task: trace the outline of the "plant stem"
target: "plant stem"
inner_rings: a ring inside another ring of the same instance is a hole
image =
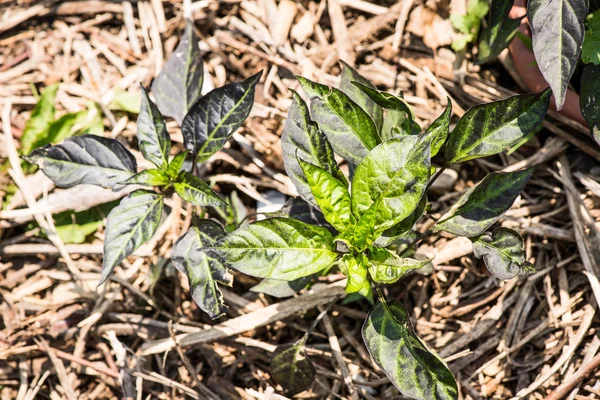
[[[449,164],[443,166],[438,170],[436,172],[427,185],[426,190],[430,188],[430,187],[441,175],[449,166]]]
[[[316,327],[323,317],[330,311],[332,307],[342,296],[339,296],[332,301],[328,304],[328,305],[315,319],[309,327],[308,329],[299,342],[301,345],[305,345],[306,342],[308,338],[312,332]]]

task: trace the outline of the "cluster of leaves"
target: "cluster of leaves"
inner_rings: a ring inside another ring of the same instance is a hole
[[[489,9],[488,0],[468,0],[467,5],[466,14],[453,14],[450,16],[450,20],[455,31],[459,32],[459,34],[453,41],[451,45],[452,49],[456,51],[461,51],[465,49],[469,43],[474,42],[478,37],[481,25],[481,22],[488,12]]]

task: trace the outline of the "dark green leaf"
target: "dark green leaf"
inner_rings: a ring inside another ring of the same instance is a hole
[[[339,60],[343,67],[341,73],[340,90],[346,94],[370,116],[379,132],[381,131],[383,120],[383,111],[380,105],[375,102],[364,92],[353,83],[357,82],[369,88],[376,90],[376,87],[368,80],[361,75],[353,68],[342,60]]]
[[[513,39],[518,29],[521,22],[521,18],[515,19],[509,18],[509,13],[513,4],[509,1],[503,0],[492,0],[490,10],[488,22],[486,26],[480,34],[477,59],[480,64],[495,58],[507,47]]]
[[[184,170],[179,173],[177,180],[173,185],[177,194],[184,200],[189,202],[197,206],[221,206],[226,204],[204,181],[192,174]]]
[[[529,0],[527,10],[528,19],[532,29],[532,42],[535,58],[542,74],[551,87],[554,94],[557,107],[560,111],[565,100],[568,86],[578,62],[584,37],[584,23],[588,10],[588,0]]]
[[[234,133],[240,127],[251,111],[254,101],[255,88],[262,74],[261,71],[242,82],[229,84],[211,91],[195,103],[183,120],[181,128],[186,148],[191,151],[197,162],[205,161],[213,154],[220,150]]]
[[[387,284],[394,283],[407,273],[413,270],[421,268],[430,262],[431,262],[431,259],[423,260],[417,260],[409,258],[401,258],[386,249],[376,248],[372,247],[370,253],[368,270],[371,277],[375,282]]]
[[[488,269],[492,274],[500,279],[508,280],[520,275],[526,275],[535,272],[535,268],[525,260],[525,248],[523,239],[519,233],[511,229],[505,228],[496,228],[492,234],[487,233],[477,238],[473,242],[473,250],[476,257],[483,259]]]
[[[361,291],[367,282],[367,260],[362,254],[358,254],[356,257],[352,254],[348,253],[342,257],[342,271],[348,278],[346,288],[345,287],[346,293],[355,293]]]
[[[600,78],[600,66],[588,65],[583,70],[581,78],[581,83],[580,104],[582,113],[590,128],[590,130],[597,143],[600,143]]]
[[[410,107],[402,97],[378,90],[373,85],[367,85],[360,81],[353,82],[353,84],[365,94],[374,102],[384,108],[389,110],[402,111],[414,119],[414,115]]]
[[[369,314],[362,328],[362,336],[368,350],[375,361],[383,370],[389,379],[404,396],[420,400],[454,400],[458,398],[457,384],[447,365],[417,337],[411,325],[408,314],[400,303],[394,302],[387,304],[379,303]]]
[[[309,282],[313,279],[313,276],[306,276],[292,281],[288,281],[269,279],[264,279],[258,284],[252,287],[250,291],[258,293],[263,293],[278,298],[290,297],[306,287]]]
[[[36,142],[41,142],[46,138],[49,126],[54,119],[55,109],[54,104],[58,88],[58,84],[51,84],[45,88],[39,100],[30,115],[30,117],[27,121],[21,137],[21,152],[28,155],[35,147]]]
[[[345,231],[350,229],[354,225],[356,221],[352,212],[351,200],[347,186],[325,170],[319,167],[298,158],[298,161],[303,170],[315,200],[319,208],[323,213],[327,221],[335,228],[339,231]]]
[[[126,180],[119,183],[126,185],[135,184],[149,186],[163,186],[167,185],[170,181],[169,176],[164,171],[157,169],[148,169],[140,172],[132,176]]]
[[[292,91],[293,99],[283,131],[281,140],[284,164],[286,172],[296,187],[300,196],[315,207],[317,206],[303,171],[298,162],[297,155],[304,160],[322,168],[334,176],[340,181],[347,185],[346,179],[336,163],[331,145],[324,134],[315,123],[310,120],[308,108],[303,100],[296,92]]]
[[[137,121],[137,132],[138,144],[142,153],[145,158],[153,163],[158,167],[167,167],[171,146],[171,139],[166,129],[166,125],[160,112],[156,106],[150,99],[144,87],[141,86],[142,99],[139,113]]]
[[[203,63],[200,52],[198,40],[193,30],[193,25],[192,21],[187,21],[184,32],[177,47],[167,61],[163,69],[152,84],[152,90],[162,114],[174,118],[181,125],[185,115],[200,98],[203,81]]]
[[[91,184],[111,189],[116,184],[131,177],[136,171],[137,167],[134,156],[117,140],[91,135],[84,135],[67,139],[62,144],[54,146],[48,146],[35,150],[24,159],[38,166],[58,187],[70,187],[80,184]]]
[[[316,376],[316,371],[314,366],[306,355],[304,344],[300,343],[283,345],[278,346],[273,354],[273,358],[271,362],[271,375],[276,383],[282,386],[286,394],[292,396],[310,388]]]
[[[494,172],[489,174],[475,186],[467,191],[445,215],[441,217],[439,221],[435,226],[436,231],[443,230],[459,236],[472,237],[480,235],[499,219],[512,205],[523,189],[534,172],[533,168],[512,172]]]
[[[337,258],[331,233],[326,229],[321,227],[308,225],[296,220],[284,218],[272,218],[258,221],[236,230],[217,243],[209,250],[220,257],[227,265],[243,273],[256,277],[283,280],[293,280],[313,274],[331,265]]]
[[[144,190],[136,190],[122,200],[120,204],[111,211],[107,218],[107,222],[104,245],[104,258],[100,283],[104,282],[112,273],[116,265],[131,254],[144,243],[151,239],[158,227],[162,215],[163,205],[163,196]]]
[[[431,157],[434,157],[439,152],[441,148],[448,138],[449,132],[449,127],[452,114],[452,105],[451,100],[447,97],[447,106],[444,112],[429,126],[425,132],[425,135],[430,134],[432,135],[431,152]]]
[[[596,11],[588,16],[586,20],[586,30],[581,54],[581,58],[584,63],[592,63],[596,65],[600,65],[600,11]]]
[[[424,214],[427,204],[427,197],[423,196],[417,207],[409,216],[390,228],[384,231],[378,239],[374,243],[379,247],[387,247],[397,240],[409,234],[417,222]]]
[[[537,94],[518,95],[499,101],[480,105],[470,108],[460,120],[449,137],[446,149],[446,161],[447,165],[496,154],[513,145],[540,125],[548,108],[551,93],[549,89]]]
[[[177,269],[186,274],[189,280],[191,294],[196,304],[214,320],[224,314],[226,307],[223,301],[223,297],[216,282],[230,286],[233,282],[233,276],[217,258],[206,253],[201,249],[212,245],[218,240],[224,237],[225,233],[220,225],[210,220],[203,219],[196,222],[187,233],[178,239],[173,248],[171,257],[174,265]]]
[[[381,142],[376,126],[370,116],[344,93],[338,89],[319,84],[298,76],[299,82],[311,100],[311,113],[314,119],[325,133],[335,152],[346,160],[352,166],[356,166],[368,152]]]
[[[189,153],[188,151],[184,151],[184,152],[177,154],[170,162],[167,168],[167,173],[170,178],[175,179],[179,174],[181,170],[184,165],[186,158]]]

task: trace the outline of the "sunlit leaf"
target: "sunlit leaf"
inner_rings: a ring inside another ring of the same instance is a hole
[[[127,185],[134,184],[149,186],[162,186],[167,185],[170,181],[169,177],[164,171],[156,169],[148,169],[140,172],[132,176],[126,180],[119,183]]]
[[[184,170],[179,173],[179,174],[176,182],[173,183],[176,193],[184,200],[198,206],[215,206],[226,205],[225,201],[218,196],[204,181],[192,174]]]
[[[394,283],[407,273],[413,270],[421,268],[431,262],[431,259],[423,260],[417,260],[409,258],[402,258],[385,249],[377,248],[371,248],[368,270],[371,277],[375,282],[389,284]]]
[[[366,258],[361,254],[356,255],[350,254],[345,254],[342,258],[342,266],[341,264],[342,271],[348,278],[346,286],[346,293],[356,293],[363,289],[367,280],[367,271]]]
[[[42,143],[47,135],[50,123],[54,120],[55,108],[54,104],[58,88],[58,84],[51,84],[44,89],[39,100],[31,113],[29,118],[26,123],[21,138],[21,152],[28,155],[35,147],[36,142]]]
[[[379,132],[381,131],[383,120],[383,111],[380,105],[375,102],[364,92],[352,82],[358,82],[365,86],[376,90],[376,88],[371,82],[361,75],[353,68],[342,60],[339,60],[343,67],[340,76],[340,90],[346,94],[370,116]]]
[[[167,167],[171,146],[171,140],[166,128],[166,125],[161,113],[156,106],[150,99],[145,89],[141,85],[141,103],[140,110],[137,121],[137,132],[138,144],[144,157],[159,167]]]
[[[452,114],[452,103],[448,97],[446,108],[442,114],[429,126],[425,132],[425,134],[432,134],[431,153],[431,157],[433,157],[438,154],[438,153],[448,138],[449,134],[449,130],[450,122]]]

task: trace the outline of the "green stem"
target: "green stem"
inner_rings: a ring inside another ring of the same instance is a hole
[[[441,175],[449,166],[449,165],[450,164],[442,166],[439,170],[438,169],[427,185],[426,190],[430,188],[430,187]]]

